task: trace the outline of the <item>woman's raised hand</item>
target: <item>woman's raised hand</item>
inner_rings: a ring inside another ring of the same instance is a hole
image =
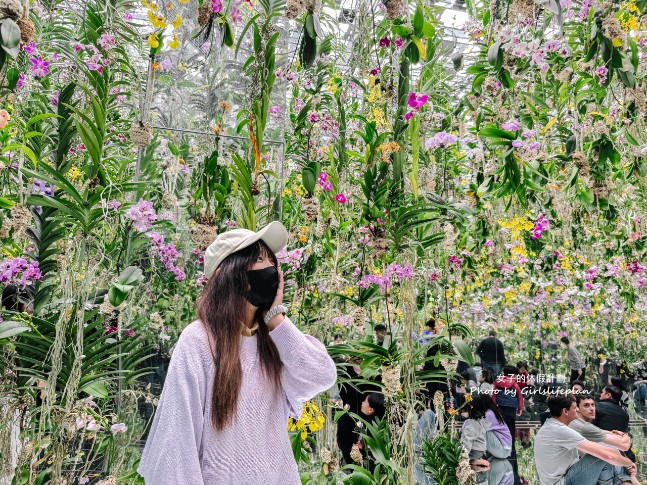
[[[284,277],[282,269],[280,267],[278,268],[279,283],[276,295],[271,307],[272,308],[279,305],[283,304],[284,292]],[[285,317],[283,314],[278,314],[271,318],[268,323],[268,327],[271,331],[282,323]],[[263,315],[264,315],[268,312],[264,312]]]

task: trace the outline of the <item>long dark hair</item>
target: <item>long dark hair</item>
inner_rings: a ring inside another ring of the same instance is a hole
[[[259,241],[228,256],[218,267],[216,273],[210,278],[198,303],[198,316],[208,330],[215,369],[211,402],[211,421],[216,430],[222,430],[234,420],[242,381],[242,369],[240,361],[241,322],[245,320],[247,301],[244,296],[249,286],[247,272],[260,255],[267,255],[276,267],[278,263],[275,255],[263,241]],[[257,334],[257,342],[261,368],[267,378],[273,382],[277,390],[281,389],[280,377],[282,366],[278,350],[270,337],[268,327],[262,323],[262,314],[260,308],[255,317],[259,324]]]
[[[483,369],[482,371],[482,375],[484,379],[484,382],[491,384],[495,383],[494,382],[492,375],[492,373],[487,369]]]
[[[475,419],[484,418],[488,410],[492,411],[497,419],[498,422],[503,423],[504,421],[503,415],[500,409],[493,400],[490,394],[486,393],[476,393],[472,395],[472,399],[468,405],[470,418]]]

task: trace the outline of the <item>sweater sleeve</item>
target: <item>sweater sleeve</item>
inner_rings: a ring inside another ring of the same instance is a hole
[[[313,337],[304,334],[286,317],[280,325],[269,333],[277,348],[283,365],[281,378],[283,387],[290,410],[290,414],[297,419],[301,416],[303,403],[333,386],[337,378],[336,367],[323,344]]]
[[[460,440],[463,447],[468,453],[472,450],[472,446],[473,442],[477,437],[476,430],[473,424],[475,420],[469,419],[464,422],[461,431],[461,435]]]
[[[461,433],[461,443],[467,452],[476,451],[483,451],[485,443],[484,431],[480,423],[474,419],[467,419],[464,424]],[[480,441],[480,445],[476,443]]]
[[[182,332],[172,356],[168,372],[160,399],[138,470],[139,474],[143,476],[147,485],[171,485],[182,484],[203,485],[200,456],[207,388],[208,342],[206,332],[200,323],[193,323]]]
[[[521,390],[520,386],[515,382],[514,386],[515,386],[516,393],[518,401],[518,411],[520,412],[523,410],[524,406],[524,399]]]

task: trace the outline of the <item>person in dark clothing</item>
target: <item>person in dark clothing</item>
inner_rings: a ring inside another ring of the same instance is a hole
[[[622,392],[617,386],[605,386],[601,394],[600,399],[596,404],[596,415],[593,424],[603,430],[610,431],[618,431],[626,433],[629,426],[629,415],[619,404],[622,397]]]
[[[512,437],[512,451],[509,459],[513,468],[514,480],[515,485],[519,485],[521,483],[519,475],[515,442],[516,430],[516,418],[522,413],[524,405],[524,400],[516,378],[517,374],[517,368],[513,366],[505,366],[502,371],[502,375],[494,383],[492,398],[499,408]]]
[[[379,386],[368,383],[345,383],[340,385],[339,394],[345,407],[347,406],[349,413],[344,413],[339,420],[337,424],[337,442],[343,457],[345,464],[353,464],[353,460],[350,456],[353,444],[357,443],[359,436],[356,432],[356,424],[354,419],[350,413],[356,414],[361,416],[362,403],[365,399],[365,395],[379,388]],[[361,358],[352,358],[350,364],[347,369],[349,379],[355,379],[361,376],[359,366],[361,362]]]
[[[571,392],[576,396],[583,393],[587,393],[589,392],[585,390],[586,388],[585,384],[583,381],[575,380],[571,385]]]
[[[367,395],[366,399],[362,402],[361,406],[361,410],[364,415],[370,418],[374,421],[376,419],[381,420],[384,416],[386,411],[385,404],[385,400],[383,394],[374,392]]]
[[[584,360],[580,353],[570,341],[567,336],[563,336],[560,340],[564,348],[566,348],[571,372],[570,376],[569,385],[571,385],[575,380],[579,380],[585,383],[585,367]]]
[[[636,412],[645,419],[645,424],[647,424],[647,352],[642,360],[633,364],[632,376],[635,380],[632,387]],[[643,429],[647,437],[647,426],[643,428]]]
[[[532,384],[530,376],[528,372],[528,365],[525,361],[521,361],[516,364],[519,378],[518,377],[518,381],[519,387],[522,389],[532,387]]]
[[[434,337],[426,353],[426,359],[423,365],[423,370],[433,372],[446,372],[446,370],[439,360],[436,365],[434,357],[440,353],[444,353],[449,350],[449,349],[442,345],[439,337]],[[432,401],[436,392],[438,391],[442,392],[445,397],[449,394],[449,387],[447,381],[447,379],[435,376],[432,381],[426,383],[429,402],[428,408],[433,408]],[[435,331],[435,326],[431,328]],[[429,326],[429,321],[427,325]]]
[[[611,363],[606,357],[606,351],[603,349],[597,349],[597,357],[594,359],[593,364],[594,369],[596,369],[597,385],[597,390],[600,391],[607,385],[610,384]]]
[[[475,352],[481,359],[483,368],[489,369],[492,373],[494,378],[497,378],[501,373],[503,367],[506,363],[505,354],[503,344],[496,336],[497,335],[495,331],[491,330],[488,337],[480,342]]]
[[[20,290],[16,285],[8,285],[3,289],[2,296],[2,307],[10,311],[23,312],[30,314],[34,313],[30,303],[31,299],[30,291],[25,290]]]
[[[384,324],[379,324],[374,327],[374,328],[376,340],[376,344],[383,347],[385,346],[385,340],[387,333],[387,328]]]
[[[629,394],[627,390],[626,383],[624,378],[619,376],[613,376],[609,378],[611,387],[612,386],[618,387],[622,394],[622,396],[619,402],[620,407],[626,411],[628,411],[629,403]]]
[[[371,423],[375,424],[384,418],[386,411],[386,407],[384,395],[378,392],[372,392],[367,395],[365,399],[361,404],[361,417]],[[365,465],[372,474],[376,466],[375,461],[371,453],[368,453],[368,447],[361,443],[362,439],[359,436],[357,443],[361,445],[360,450],[365,462]]]

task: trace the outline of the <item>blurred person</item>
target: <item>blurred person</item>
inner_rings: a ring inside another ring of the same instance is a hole
[[[625,378],[618,376],[612,376],[609,380],[609,384],[616,387],[621,390],[622,394],[619,403],[619,404],[623,410],[628,411],[629,407],[629,394],[626,387]]]
[[[465,393],[470,394],[477,392],[479,388],[478,384],[473,379],[471,373],[466,370],[461,373],[461,386],[465,389]]]
[[[517,368],[511,365],[505,365],[502,371],[502,375],[494,381],[492,399],[499,407],[513,439],[510,460],[513,468],[515,480],[515,485],[521,484],[518,471],[517,456],[515,443],[516,429],[516,418],[521,415],[524,407],[524,400],[519,386],[516,379],[517,373]]]
[[[517,375],[519,376],[518,381],[519,386],[522,390],[529,387],[532,387],[533,383],[530,376],[528,372],[528,364],[524,361],[520,361],[516,364],[517,370]]]
[[[385,342],[386,337],[388,333],[387,328],[385,325],[381,324],[377,324],[374,328],[376,344],[382,347],[386,347],[387,346]]]
[[[647,424],[647,351],[642,360],[634,364],[631,370],[634,378],[636,379],[633,385],[633,390],[634,404],[636,412],[642,415],[645,420],[645,424]]]
[[[29,291],[25,289],[20,289],[15,285],[8,285],[3,289],[2,296],[2,305],[6,310],[31,314],[33,314],[33,308],[31,305],[31,295]]]
[[[585,390],[585,386],[583,382],[578,380],[575,380],[571,385],[571,390],[574,395],[582,394],[582,393],[586,392]]]
[[[626,410],[622,409],[620,405],[620,401],[622,397],[622,392],[617,386],[605,386],[602,391],[600,398],[596,404],[596,417],[592,423],[604,430],[613,431],[627,432],[629,424],[629,416]]]
[[[577,418],[577,405],[573,395],[562,392],[549,398],[548,403],[551,416],[540,429],[535,438],[534,455],[536,468],[541,485],[592,485],[596,484],[623,485],[632,485],[633,478],[637,473],[637,467],[627,458],[622,456],[617,450],[588,440],[568,425]],[[625,467],[628,472],[627,476],[618,475],[615,466]],[[585,454],[580,459],[578,452]]]
[[[500,374],[504,365],[506,364],[505,352],[503,344],[497,337],[496,331],[490,330],[488,337],[481,341],[476,349],[475,353],[481,358],[482,367],[490,370],[494,378],[497,378]]]
[[[483,369],[479,379],[480,384],[479,387],[479,393],[492,394],[494,380],[493,380],[491,372],[487,369]]]
[[[597,385],[597,390],[600,391],[605,386],[611,384],[610,379],[611,366],[611,362],[607,358],[605,349],[601,348],[597,350],[596,357],[593,362],[594,368],[596,369]]]
[[[570,340],[567,336],[563,336],[560,340],[563,346],[567,351],[568,358],[571,371],[569,385],[571,385],[576,380],[585,381],[585,366],[584,361],[580,353],[570,341]]]

